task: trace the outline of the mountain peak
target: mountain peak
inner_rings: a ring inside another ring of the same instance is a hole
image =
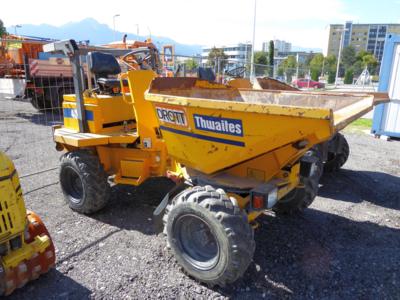
[[[22,35],[37,36],[46,38],[61,39],[74,39],[78,41],[89,40],[91,45],[103,45],[114,41],[114,36],[118,36],[120,40],[124,34],[127,34],[129,39],[136,39],[137,37],[135,33],[123,32],[118,31],[114,33],[113,29],[107,25],[99,22],[95,19],[90,17],[78,21],[70,22],[60,26],[55,26],[47,24],[36,25],[28,24],[22,24],[22,27],[18,29],[18,33]],[[152,40],[158,45],[169,44],[175,44],[175,52],[179,55],[195,55],[201,53],[201,45],[190,45],[178,43],[171,38],[158,36],[152,36]],[[147,37],[139,35],[138,39],[143,40]],[[8,32],[13,32],[13,28],[7,28]]]

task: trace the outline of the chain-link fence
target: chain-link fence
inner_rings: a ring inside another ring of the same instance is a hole
[[[227,83],[230,79],[239,78],[266,77],[276,79],[290,85],[297,85],[297,80],[306,80],[311,79],[311,73],[309,68],[290,68],[280,65],[272,66],[260,64],[254,64],[252,68],[250,63],[234,59],[209,59],[208,57],[194,56],[174,56],[169,58],[169,60],[163,60],[163,76],[184,76],[195,77],[199,76],[199,68],[208,70],[213,73],[215,77],[215,81],[222,83]],[[318,81],[326,82],[327,78],[321,77]],[[315,88],[311,83],[311,86],[300,86],[306,88]]]
[[[52,125],[61,124],[63,119],[61,106],[63,94],[73,92],[72,68],[68,59],[59,55],[47,56],[43,52],[35,53],[36,58],[32,60],[32,51],[39,51],[32,47],[26,47],[23,41],[1,40],[0,57],[0,150],[6,153],[13,161],[24,184],[30,187],[24,190],[28,192],[57,182],[57,177],[54,170],[57,170],[59,153],[55,150],[52,138]]]

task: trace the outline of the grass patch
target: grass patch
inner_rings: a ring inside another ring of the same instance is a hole
[[[365,133],[369,132],[372,126],[372,119],[370,119],[360,118],[348,125],[344,130],[345,132],[349,132]]]

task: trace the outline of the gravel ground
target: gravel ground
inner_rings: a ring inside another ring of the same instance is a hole
[[[166,181],[154,180],[137,189],[126,187],[113,188],[112,200],[105,210],[90,217],[74,213],[64,203],[58,182],[56,170],[21,178],[27,206],[37,212],[41,216],[52,235],[57,250],[57,264],[55,269],[12,294],[8,299],[111,299],[176,298],[213,299],[224,298],[251,299],[260,298],[375,299],[400,299],[400,142],[386,142],[366,135],[346,134],[351,148],[351,157],[341,172],[323,177],[318,197],[301,217],[278,217],[271,213],[262,217],[255,236],[257,246],[254,259],[244,277],[235,284],[224,288],[209,288],[185,276],[166,247],[164,238],[153,231],[151,216],[154,208],[151,204],[158,200],[167,186]],[[0,149],[5,150],[14,159],[20,174],[25,175],[37,170],[51,169],[58,166],[59,153],[55,152],[51,137],[50,125],[58,120],[59,116],[50,114],[42,115],[35,113],[28,103],[0,100]]]

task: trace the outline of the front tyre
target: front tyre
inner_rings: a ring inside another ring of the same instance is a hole
[[[80,213],[86,214],[90,214],[98,211],[105,207],[110,197],[110,187],[107,181],[107,176],[97,156],[94,155],[87,151],[79,150],[66,153],[62,156],[59,176],[60,182],[65,199],[70,208]]]
[[[217,285],[222,286],[235,281],[243,275],[252,260],[255,249],[255,244],[252,227],[248,223],[246,214],[220,189],[216,190],[210,186],[201,187],[197,186],[185,190],[176,196],[167,207],[163,220],[165,225],[164,232],[167,236],[168,242],[175,257],[186,273],[198,280],[211,286]]]

